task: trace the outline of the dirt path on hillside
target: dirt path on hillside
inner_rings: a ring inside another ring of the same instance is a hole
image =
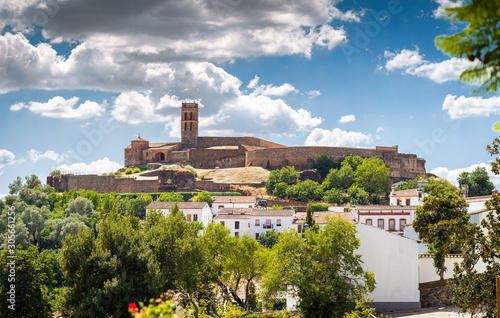
[[[227,183],[257,183],[264,182],[268,177],[271,172],[267,170],[260,167],[242,167],[240,168],[210,169],[196,169],[199,177],[203,176],[209,180],[213,180],[214,182]]]

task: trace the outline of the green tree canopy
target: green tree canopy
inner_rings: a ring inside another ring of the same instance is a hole
[[[157,201],[162,202],[182,202],[183,200],[182,194],[179,192],[175,192],[171,191],[173,192],[168,192],[162,193],[159,197]]]
[[[355,172],[358,167],[358,166],[362,164],[364,159],[359,156],[355,155],[350,155],[352,156],[348,156],[342,161],[341,166],[349,165],[352,169]]]
[[[267,191],[272,192],[277,184],[283,182],[289,185],[292,185],[298,183],[300,175],[299,171],[296,171],[294,166],[287,166],[280,169],[273,170],[268,177],[265,183],[265,187]]]
[[[326,177],[324,183],[328,189],[336,188],[344,190],[349,188],[353,183],[355,179],[355,174],[353,168],[348,164],[344,164],[339,170],[335,169],[330,170],[330,171]]]
[[[128,208],[129,210],[129,215],[133,215],[140,218],[140,219],[144,219],[144,218],[146,214],[146,207],[153,201],[150,195],[144,194],[143,194],[134,199],[130,200]],[[180,201],[176,201],[174,202],[178,202]],[[170,201],[165,201],[168,202]]]
[[[212,204],[214,199],[213,198],[207,191],[201,191],[203,192],[199,192],[194,198],[193,196],[193,202],[206,202],[210,205]]]
[[[467,184],[469,188],[468,195],[470,197],[478,196],[491,195],[493,189],[495,188],[488,175],[486,168],[482,167],[477,167],[472,173],[466,172],[462,172],[457,179],[457,182],[461,185]]]
[[[418,187],[418,178],[416,178],[407,181],[399,185],[395,188],[395,192],[396,191],[411,189],[417,189]]]
[[[0,275],[0,293],[4,296],[0,304],[0,310],[2,313],[2,317],[33,317],[48,318],[53,317],[53,311],[50,304],[46,289],[46,285],[50,283],[53,278],[53,274],[50,262],[43,255],[39,253],[36,247],[32,246],[27,249],[16,249],[17,260],[7,258],[10,254],[7,249],[0,252],[0,260],[2,268],[2,275]],[[6,294],[11,290],[11,285],[15,285],[15,311],[8,308],[11,303],[7,300],[11,294]],[[15,272],[11,272],[10,262],[15,262]],[[14,276],[14,281],[8,279]],[[10,273],[15,273],[11,276],[10,277]]]
[[[347,193],[349,197],[350,203],[353,205],[368,205],[369,203],[368,198],[369,194],[363,189],[355,185],[353,185],[348,189]]]
[[[344,195],[342,190],[333,188],[334,189],[332,189],[325,191],[324,198],[325,201],[329,203],[335,203],[339,205],[340,205],[343,203],[344,199]]]
[[[461,229],[468,224],[469,217],[467,213],[467,209],[468,205],[465,200],[455,188],[449,184],[443,181],[441,182],[433,181],[427,186],[428,195],[423,200],[423,205],[417,207],[417,211],[415,219],[413,222],[413,227],[418,234],[420,239],[428,246],[433,255],[434,264],[437,274],[443,279],[444,273],[447,269],[444,265],[445,258],[452,250],[461,248],[460,238],[461,240],[463,232]]]
[[[322,178],[323,178],[328,174],[331,169],[338,167],[338,164],[335,163],[335,161],[332,156],[327,156],[326,154],[322,154],[324,155],[319,156],[313,164],[313,168],[317,170],[317,172],[321,174]]]
[[[358,186],[362,188],[369,193],[389,193],[391,186],[390,169],[386,167],[384,162],[382,159],[374,157],[363,159],[363,163],[357,167],[356,172],[355,171],[356,176],[355,181]]]
[[[270,229],[272,230],[265,231],[260,234],[258,238],[259,243],[268,248],[271,248],[278,242],[279,238],[279,233],[274,229]]]
[[[461,6],[446,9],[449,17],[452,23],[459,24],[461,31],[448,36],[443,35],[436,38],[436,46],[450,56],[461,58],[467,58],[471,61],[477,61],[477,65],[471,63],[471,67],[463,72],[460,77],[462,81],[479,86],[475,91],[484,93],[489,92],[498,92],[500,71],[499,30],[500,16],[499,12],[500,0],[470,0],[464,1]]]
[[[41,187],[42,185],[42,184],[37,175],[33,174],[31,176],[27,176],[25,177],[26,183],[26,187],[30,189],[33,189],[37,187]]]
[[[21,189],[23,186],[23,182],[21,178],[21,177],[18,176],[13,182],[8,185],[9,190],[9,194],[14,195],[18,193]]]
[[[305,238],[292,229],[283,231],[280,235],[280,240],[273,248],[273,255],[267,276],[263,283],[266,292],[265,296],[270,297],[278,292],[286,292],[291,288],[295,290],[299,300],[298,306],[303,312],[305,317],[341,317],[362,294],[373,291],[375,284],[374,273],[363,271],[361,264],[361,256],[354,253],[359,246],[359,241],[356,237],[356,231],[355,226],[339,218],[329,219],[328,224],[315,231],[307,231]]]

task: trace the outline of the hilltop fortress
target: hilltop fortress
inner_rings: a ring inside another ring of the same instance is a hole
[[[252,187],[264,187],[263,182],[248,183],[217,183],[211,180],[196,179],[194,174],[187,169],[173,170],[164,170],[160,167],[165,164],[191,165],[196,168],[213,168],[260,167],[268,169],[275,169],[290,165],[299,170],[311,169],[316,159],[322,155],[332,156],[339,163],[348,155],[357,155],[364,158],[369,157],[380,157],[390,170],[390,177],[393,182],[415,178],[426,174],[425,161],[414,154],[400,154],[397,146],[383,147],[378,146],[373,149],[338,147],[289,147],[254,137],[198,137],[198,103],[182,103],[181,114],[181,142],[173,143],[152,143],[140,137],[133,140],[125,149],[125,167],[144,167],[149,164],[152,170],[128,177],[120,177],[112,175],[78,175],[68,174],[47,176],[47,184],[59,191],[68,191],[72,189],[94,190],[101,193],[115,192],[120,193],[147,193],[171,191],[190,191],[197,190],[218,191],[220,187],[228,188],[233,184],[246,185]]]
[[[341,162],[346,156],[355,155],[362,157],[377,157],[382,159],[390,170],[390,176],[393,182],[414,178],[425,174],[425,160],[418,157],[414,154],[404,154],[398,153],[398,146],[386,147],[377,146],[373,149],[338,147],[312,147],[308,146],[288,147],[258,138],[252,137],[198,137],[198,119],[199,109],[197,103],[182,103],[181,114],[181,143],[152,143],[139,137],[131,142],[125,149],[125,167],[144,166],[151,163],[171,164],[175,163],[184,165],[189,164],[196,168],[225,168],[259,166],[268,169],[275,169],[290,165],[300,170],[311,169],[315,160],[323,154],[333,157],[337,162]]]

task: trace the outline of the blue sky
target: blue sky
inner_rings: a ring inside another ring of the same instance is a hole
[[[330,1],[324,0],[193,0],[171,1],[26,0],[5,2],[0,9],[0,135],[0,195],[8,193],[7,185],[18,176],[37,174],[43,180],[53,169],[81,173],[114,171],[123,165],[123,148],[138,135],[153,142],[179,141],[180,129],[179,114],[181,101],[195,99],[202,105],[200,112],[200,135],[227,136],[253,135],[287,145],[318,145],[368,147],[398,145],[401,153],[415,153],[426,160],[426,169],[454,183],[459,172],[487,165],[491,159],[485,148],[499,134],[491,129],[500,111],[500,100],[495,96],[470,96],[474,87],[461,83],[458,78],[460,72],[473,65],[466,60],[448,57],[435,48],[435,36],[454,33],[463,26],[452,25],[442,16],[443,8],[455,5],[451,0]],[[500,179],[492,178],[498,188]]]

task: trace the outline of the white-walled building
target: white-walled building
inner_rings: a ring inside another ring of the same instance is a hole
[[[392,232],[404,233],[406,223],[407,224],[411,224],[415,218],[416,206],[368,205],[360,205],[352,207],[355,211],[355,221],[383,229]]]
[[[269,230],[274,229],[278,232],[280,232],[284,229],[292,227],[295,215],[295,211],[291,209],[269,209],[247,208],[219,208],[217,216],[215,216],[214,221],[222,224],[231,230],[231,235],[234,236],[248,234],[256,239],[262,233]]]
[[[206,228],[210,222],[211,223],[213,218],[211,210],[207,202],[177,202],[178,207],[182,211],[185,216],[187,221],[194,221],[201,222]],[[166,217],[170,214],[170,210],[174,202],[151,202],[146,208],[146,213],[148,213],[153,209],[161,211]]]
[[[424,196],[421,190],[415,189],[411,189],[395,191],[393,187],[390,196],[390,205],[395,206],[418,206],[423,204],[422,200]]]
[[[375,275],[376,287],[374,291],[366,297],[373,299],[372,306],[381,312],[411,310],[420,308],[419,275],[418,250],[417,243],[415,240],[370,226],[362,223],[357,223],[356,225],[358,232],[356,236],[360,239],[360,246],[355,252],[361,255],[363,269],[372,271]]]
[[[332,211],[325,211],[313,212],[313,217],[316,225],[321,226],[328,224],[328,219],[331,218],[340,217],[345,220],[351,223],[355,223],[351,213],[348,208],[340,207],[336,207],[336,209]],[[296,212],[294,221],[293,226],[298,233],[300,233],[304,230],[304,226],[307,215],[307,212]]]
[[[217,215],[219,208],[255,208],[256,204],[256,196],[214,196],[213,198],[214,200],[212,204],[212,210],[214,215]]]
[[[371,306],[377,309],[378,312],[385,312],[415,310],[420,308],[419,275],[419,264],[417,243],[415,240],[379,229],[362,223],[356,223],[357,232],[356,236],[360,241],[360,246],[354,253],[361,255],[362,265],[363,270],[373,272],[376,280],[376,286],[374,291],[366,296],[373,299]],[[287,299],[287,309],[294,309],[297,303],[298,299],[291,296],[288,292]]]

